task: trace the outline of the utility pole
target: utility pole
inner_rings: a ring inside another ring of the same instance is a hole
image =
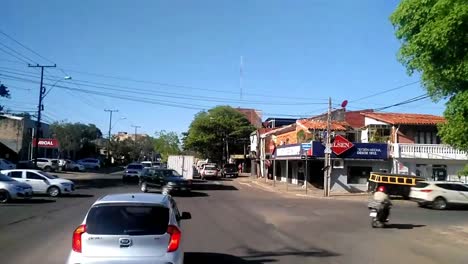
[[[137,149],[137,129],[140,128],[141,128],[141,126],[133,125],[131,126],[134,127],[135,131],[134,134],[134,138],[135,150],[139,151]],[[138,151],[138,159],[139,159],[140,154]]]
[[[41,68],[40,90],[39,95],[38,112],[36,126],[35,134],[34,159],[34,166],[37,167],[37,161],[39,142],[40,130],[42,133],[41,126],[41,112],[43,109],[42,101],[43,101],[45,91],[45,87],[43,87],[43,78],[44,68],[51,68],[56,67],[56,64],[52,65],[40,65],[38,64],[34,65],[28,64],[28,67],[37,68]]]
[[[110,157],[110,144],[111,138],[112,120],[113,112],[118,112],[118,110],[114,109],[115,110],[109,109],[104,109],[105,112],[109,112],[110,113],[109,126],[108,136],[107,151],[107,158],[110,165],[111,158]]]
[[[327,197],[330,195],[330,186],[331,164],[331,111],[332,107],[331,98],[330,96],[329,101],[327,120],[327,134],[326,143],[325,160],[324,181],[324,196]]]

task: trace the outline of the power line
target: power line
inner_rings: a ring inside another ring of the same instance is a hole
[[[125,86],[102,83],[97,83],[86,81],[74,80],[75,85],[77,81],[82,86],[106,90],[109,90],[123,92],[134,94],[137,90],[139,94],[154,95],[161,97],[171,98],[174,99],[201,100],[209,102],[224,103],[228,103],[232,104],[243,103],[265,105],[326,105],[326,103],[308,102],[294,102],[290,103],[278,102],[272,102],[245,100],[233,100],[228,98],[224,98],[205,96],[188,96],[185,94],[172,93],[164,92],[164,93],[151,90]],[[21,76],[34,77],[34,76],[27,72],[19,71],[24,73],[17,73],[13,71],[4,70],[0,70],[0,71]],[[53,82],[53,79],[47,78],[45,79]],[[99,85],[92,85],[93,83]],[[105,87],[110,86],[112,87]]]
[[[349,101],[350,103],[353,102],[361,101],[361,100],[373,97],[387,93],[393,91],[404,88],[405,87],[413,85],[420,82],[421,81],[417,81],[409,83],[403,85],[392,88],[373,94],[363,97],[353,100]]]
[[[390,108],[403,105],[408,104],[422,100],[429,98],[430,96],[426,94],[422,94],[422,95],[417,96],[406,100],[398,103],[387,106],[374,109],[376,111],[381,111]]]
[[[30,63],[24,60],[20,57],[18,57],[18,56],[7,51],[2,48],[0,48],[0,52],[1,51],[11,56],[16,58],[26,64]]]
[[[1,30],[0,31],[1,35],[2,34],[17,44],[29,51],[41,58],[49,62],[50,63],[55,64],[54,62],[41,55],[35,51],[18,41]]]
[[[17,51],[10,47],[2,43],[0,43],[0,45],[1,45],[12,52],[25,59],[30,63],[35,61],[31,59]]]
[[[126,81],[140,83],[152,84],[162,86],[177,88],[193,90],[198,90],[218,93],[229,94],[238,94],[238,93],[231,91],[211,89],[184,85],[173,84],[162,82],[151,81],[145,80],[139,80],[125,77],[121,77],[101,74],[92,73],[74,70],[66,69],[67,71],[81,74],[110,79],[114,79],[122,81]],[[259,96],[265,98],[271,98],[294,99],[301,99],[310,100],[325,101],[328,99],[320,98],[322,99],[312,98],[297,97],[279,96],[271,96],[267,94],[247,93],[243,93],[243,95],[255,96]]]

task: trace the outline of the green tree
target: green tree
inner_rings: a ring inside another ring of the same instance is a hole
[[[8,89],[5,85],[1,84],[0,85],[0,97],[9,98],[11,97],[10,93]],[[1,104],[0,107],[0,111],[3,111],[4,108]]]
[[[72,123],[60,122],[56,122],[52,124],[51,123],[50,128],[51,133],[60,143],[60,151],[62,155],[67,157],[76,158],[77,153],[82,157],[93,155],[97,155],[97,147],[92,141],[102,137],[102,131],[93,124]]]
[[[155,133],[156,137],[154,139],[154,144],[155,150],[161,154],[162,158],[162,162],[167,162],[169,154],[170,155],[177,155],[181,153],[180,144],[180,140],[178,134],[174,132],[167,132],[163,130]]]
[[[403,42],[398,55],[399,61],[406,67],[410,75],[416,72],[420,73],[422,83],[433,100],[448,99],[446,111],[443,113],[448,122],[441,125],[439,133],[444,142],[452,145],[458,148],[468,150],[468,42],[468,5],[466,0],[402,0],[390,19],[396,30],[396,37]]]
[[[248,139],[251,132],[256,130],[245,117],[244,115],[231,107],[227,106],[218,106],[207,111],[203,111],[196,114],[189,128],[188,132],[184,134],[183,141],[185,150],[192,150],[197,152],[204,158],[208,158],[218,162],[222,160],[224,155],[223,150],[227,140],[229,144],[229,153],[242,153],[243,149],[243,145],[242,140]]]

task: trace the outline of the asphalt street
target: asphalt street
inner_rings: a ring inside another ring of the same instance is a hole
[[[186,252],[185,263],[226,263],[251,264],[274,263],[398,263],[466,263],[468,258],[468,210],[437,211],[420,208],[406,201],[396,201],[391,217],[391,225],[386,229],[372,229],[365,201],[351,201],[285,197],[236,180],[198,183],[191,196],[175,197],[180,210],[191,212],[193,218],[183,224],[183,245]],[[101,196],[106,194],[138,191],[137,185],[123,185],[117,177],[101,176],[74,177],[79,188],[74,195],[59,198],[37,197],[28,201],[17,202],[0,206],[0,263],[64,263],[70,249],[72,231],[82,220],[89,206]]]

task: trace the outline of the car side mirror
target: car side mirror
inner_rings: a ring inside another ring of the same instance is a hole
[[[188,220],[192,218],[191,213],[187,212],[182,212],[182,214],[180,218],[182,220]]]

